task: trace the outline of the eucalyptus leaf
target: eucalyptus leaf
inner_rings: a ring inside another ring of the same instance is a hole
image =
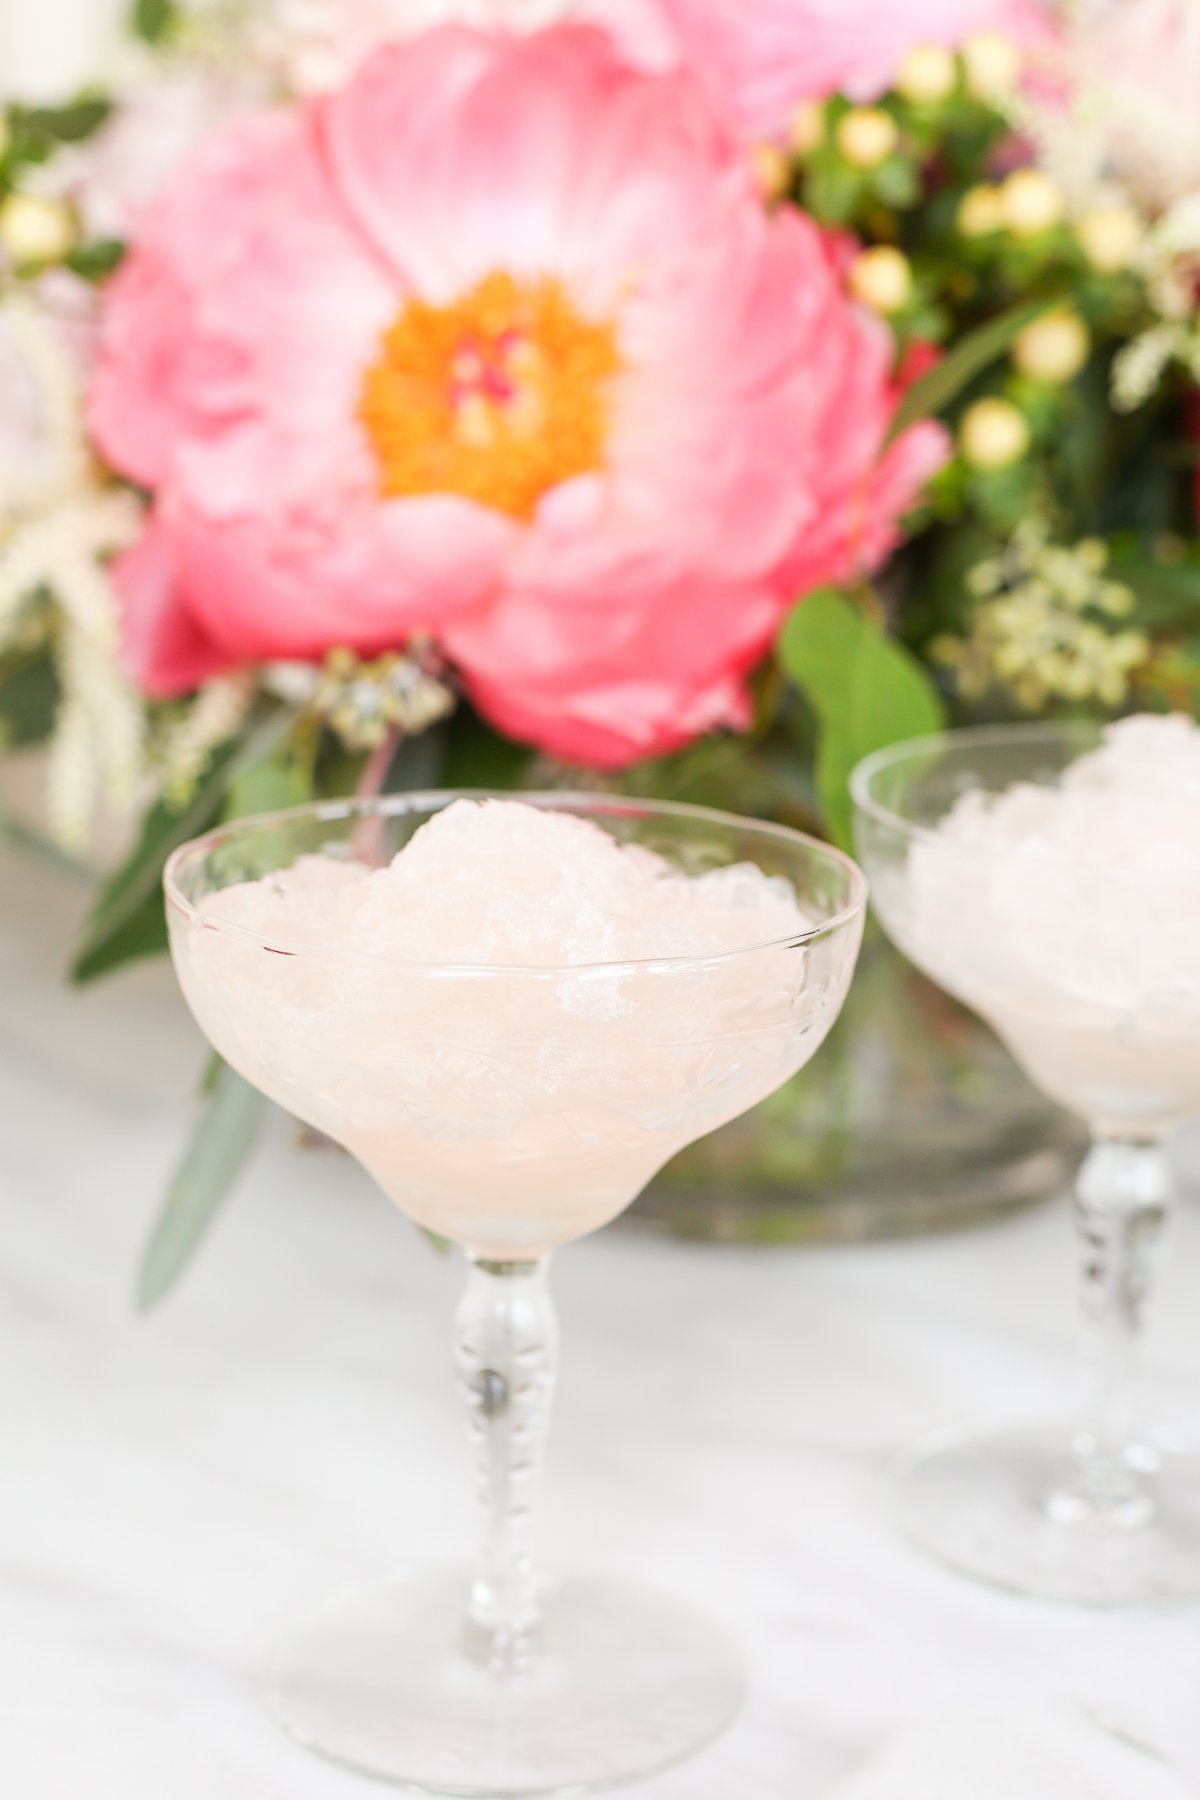
[[[248,1159],[258,1138],[267,1106],[266,1097],[222,1062],[207,1088],[207,1102],[168,1193],[164,1208],[152,1234],[139,1276],[137,1296],[139,1309],[146,1310],[162,1299],[176,1283]]]
[[[817,789],[831,836],[843,847],[850,847],[852,831],[849,779],[853,767],[865,756],[892,743],[943,729],[946,720],[942,702],[924,669],[912,654],[873,623],[837,589],[825,588],[814,591],[794,609],[783,629],[777,652],[783,671],[803,693],[817,719],[819,731],[816,770]]]
[[[973,380],[1002,356],[1021,330],[1055,303],[1049,297],[1019,304],[963,337],[924,375],[910,385],[894,415],[885,442],[885,448],[907,429],[922,419],[942,414]]]
[[[199,1093],[202,1098],[209,1099],[213,1096],[227,1066],[220,1054],[214,1051],[209,1058],[201,1078]]]
[[[160,891],[157,885],[137,908],[103,936],[79,950],[71,968],[71,979],[79,984],[85,984],[132,962],[164,954],[169,947],[165,909]]]
[[[86,926],[72,969],[72,978],[81,983],[113,968],[135,956],[150,954],[165,944],[165,927],[154,928],[151,915],[163,913],[160,887],[165,863],[176,848],[215,823],[228,790],[245,771],[270,754],[292,722],[289,714],[274,714],[244,739],[232,740],[217,751],[189,803],[177,811],[161,801],[148,812],[135,848],[100,895]]]

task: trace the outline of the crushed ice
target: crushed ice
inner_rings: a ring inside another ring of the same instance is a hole
[[[432,816],[384,869],[313,854],[263,881],[228,888],[203,903],[209,916],[244,926],[265,937],[425,963],[571,967],[659,958],[704,957],[786,938],[810,928],[789,882],[744,863],[690,876],[640,845],[624,845],[587,819],[514,801],[459,801]],[[579,1012],[602,1016],[613,1000],[601,985],[579,982]]]

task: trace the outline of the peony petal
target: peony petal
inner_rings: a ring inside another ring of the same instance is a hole
[[[501,732],[581,767],[616,771],[644,758],[669,754],[708,732],[723,726],[743,730],[749,722],[749,706],[742,682],[720,675],[708,689],[685,693],[670,682],[626,682],[582,690],[556,703],[554,696],[515,696],[503,686],[471,678],[468,692],[477,709]]]
[[[176,508],[169,520],[181,587],[192,614],[214,641],[240,660],[319,659],[331,647],[344,645],[368,655],[400,648],[415,631],[435,631],[449,619],[480,605],[493,588],[512,527],[506,520],[455,496],[435,496],[363,511],[355,520],[310,518],[302,532],[287,520],[243,519],[216,527],[197,515]]]
[[[468,691],[478,708],[501,729],[566,759],[599,767],[619,767],[645,756],[664,754],[717,724],[745,724],[746,710],[741,677],[767,650],[783,612],[778,596],[766,590],[738,590],[698,583],[628,595],[620,606],[602,592],[561,594],[552,610],[545,594],[508,593],[503,605],[462,620],[447,633],[447,645],[466,674]]]
[[[237,658],[224,653],[205,634],[184,605],[170,535],[159,518],[152,517],[140,542],[113,561],[112,576],[122,609],[123,659],[132,677],[146,693],[155,698],[168,698],[191,691],[207,678],[228,668]]]
[[[378,263],[340,212],[323,170],[310,121],[305,115],[271,112],[240,121],[194,153],[153,211],[142,246],[129,258],[108,289],[100,363],[91,393],[90,421],[98,443],[115,468],[148,486],[170,481],[178,446],[239,431],[248,417],[275,434],[281,455],[290,437],[306,434],[314,444],[354,416],[362,374],[403,297],[397,280]],[[326,473],[337,472],[337,453],[333,443]]]
[[[691,84],[676,76],[642,77],[618,62],[606,38],[588,26],[564,26],[521,39],[448,27],[375,53],[345,91],[324,101],[320,116],[328,158],[347,208],[383,256],[429,300],[448,300],[498,268],[529,276],[561,271],[570,275],[590,307],[604,308],[651,259],[690,248],[721,206],[720,183],[750,181]]]
[[[783,135],[793,112],[801,103],[842,93],[857,101],[876,98],[890,86],[904,56],[913,47],[935,44],[953,47],[975,32],[1000,31],[1040,47],[1050,34],[1051,9],[1033,0],[751,0],[663,0],[685,60],[700,77],[718,113],[747,141],[758,142]]]
[[[98,448],[117,471],[149,488],[168,479],[173,447],[188,424],[188,414],[177,395],[177,377],[181,358],[188,350],[188,339],[179,327],[187,312],[189,294],[155,247],[129,258],[109,285],[100,360],[88,396],[88,425]]]

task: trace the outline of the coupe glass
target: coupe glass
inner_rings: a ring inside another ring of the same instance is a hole
[[[486,1521],[482,1556],[475,1570],[386,1583],[336,1604],[289,1650],[277,1691],[282,1718],[299,1741],[344,1763],[419,1791],[475,1795],[545,1794],[602,1787],[673,1764],[717,1735],[738,1707],[741,1667],[720,1632],[677,1600],[630,1582],[575,1578],[544,1586],[534,1562],[534,1514],[557,1360],[557,1327],[546,1276],[552,1251],[617,1216],[675,1151],[760,1101],[810,1059],[835,1020],[852,976],[865,912],[866,882],[851,860],[790,830],[695,808],[565,793],[519,796],[525,803],[590,820],[620,842],[646,848],[692,875],[744,862],[790,882],[811,929],[723,954],[564,967],[431,964],[353,952],[341,944],[269,940],[221,919],[220,890],[288,868],[302,855],[384,864],[439,810],[463,795],[439,793],[305,807],[224,827],[177,852],[165,878],[177,977],[201,1028],[232,1067],[298,1117],[348,1148],[410,1217],[465,1249],[469,1274],[454,1328],[454,1355]],[[352,1048],[330,1062],[330,1033]]]
[[[1030,844],[1004,854],[937,838],[936,865],[927,859],[933,831],[966,791],[1000,792],[1019,782],[1054,786],[1072,763],[1099,741],[1097,729],[1082,724],[977,728],[904,743],[866,759],[852,776],[857,842],[879,916],[896,944],[917,966],[984,1017],[1043,1091],[1087,1122],[1093,1137],[1074,1192],[1084,1312],[1090,1351],[1091,1400],[1078,1424],[999,1432],[947,1431],[918,1446],[900,1465],[897,1498],[902,1525],[925,1549],[964,1572],[1030,1596],[1092,1604],[1115,1604],[1200,1594],[1200,1487],[1186,1464],[1157,1456],[1133,1416],[1133,1353],[1151,1283],[1153,1255],[1172,1192],[1163,1139],[1200,1107],[1200,1018],[1184,977],[1148,983],[1139,971],[1162,963],[1161,943],[1200,928],[1200,878],[1173,866],[1165,843],[1153,876],[1125,866],[1103,842],[1070,866]],[[929,902],[936,869],[954,881],[958,917]],[[1088,894],[1087,920],[1053,905],[1061,883],[1077,894],[1081,880]],[[1094,976],[1098,948],[1115,978],[1099,993]],[[977,928],[1000,891],[1003,916]]]

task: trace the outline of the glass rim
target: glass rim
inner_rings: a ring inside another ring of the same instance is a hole
[[[805,947],[837,932],[865,915],[870,894],[867,878],[855,859],[835,846],[792,827],[692,804],[570,789],[531,791],[459,788],[441,788],[371,797],[313,801],[220,824],[174,849],[164,868],[163,887],[168,907],[174,907],[193,925],[232,934],[267,949],[280,942],[237,922],[202,913],[182,891],[179,879],[183,867],[227,841],[307,819],[315,823],[442,811],[456,800],[514,800],[544,808],[682,820],[753,832],[794,849],[799,848],[839,868],[849,879],[850,899],[838,912],[811,928],[709,954],[688,953],[563,964],[468,962],[396,956],[388,953],[287,940],[288,953],[323,960],[365,962],[447,975],[517,974],[547,978],[578,977],[631,970],[673,970],[714,966],[767,950]]]
[[[1013,745],[1077,745],[1082,751],[1100,744],[1108,721],[1065,720],[1016,722],[954,729],[902,740],[862,759],[852,771],[849,785],[854,811],[913,842],[937,842],[940,847],[976,858],[1012,854],[1011,849],[999,853],[995,847],[947,839],[938,825],[924,824],[909,818],[875,798],[869,789],[877,774],[926,754],[972,747],[1001,749]],[[1197,869],[1166,863],[1150,868],[1132,869],[1098,855],[1094,860],[1070,859],[1072,867],[1128,882],[1143,883],[1160,882],[1163,877],[1187,876],[1196,881]],[[1054,851],[1022,849],[1019,853],[1025,863],[1061,868],[1065,859]],[[996,793],[1006,790],[980,790]]]
[[[1042,742],[1063,744],[1075,741],[1083,747],[1097,739],[1103,727],[1082,721],[1050,723],[1039,721],[955,728],[900,740],[861,759],[850,772],[849,789],[854,809],[880,824],[916,839],[941,838],[940,829],[909,818],[874,797],[870,785],[880,773],[922,756],[973,746],[988,748]]]

